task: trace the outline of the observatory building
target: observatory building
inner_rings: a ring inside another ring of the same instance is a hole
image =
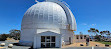
[[[71,44],[73,43],[74,35],[74,31],[76,31],[76,21],[74,16],[70,9],[68,8],[66,3],[63,3],[63,1],[55,0],[45,0],[41,2],[38,2],[29,8],[24,15],[22,21],[21,28],[21,32],[20,43],[21,45],[32,46],[35,48],[49,48],[56,47],[60,48],[63,46],[61,45]]]

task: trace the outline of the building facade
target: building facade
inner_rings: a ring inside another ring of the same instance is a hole
[[[74,35],[74,42],[77,43],[82,43],[86,42],[86,38],[90,38],[89,35]]]
[[[73,43],[74,35],[74,31],[76,31],[76,21],[74,17],[74,16],[69,8],[63,3],[57,0],[46,0],[42,2],[39,2],[30,7],[26,12],[23,17],[21,27],[21,34],[20,43],[21,45],[32,46],[35,48],[44,48],[57,47],[61,48],[62,46],[62,44],[69,44]]]

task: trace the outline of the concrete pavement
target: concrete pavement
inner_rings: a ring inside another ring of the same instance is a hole
[[[65,47],[63,48],[38,48],[41,49],[111,49],[111,47]],[[1,49],[29,49],[31,47],[25,46],[17,46],[15,45],[11,48],[6,47],[9,46],[7,45],[11,43],[15,43],[17,42],[12,42],[4,41],[0,41],[0,43],[6,43],[5,47],[4,45],[5,48],[0,48]]]

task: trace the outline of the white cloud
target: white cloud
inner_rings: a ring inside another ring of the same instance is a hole
[[[81,24],[84,25],[88,25],[85,23]]]
[[[96,24],[92,24],[92,26],[96,26]]]
[[[97,25],[95,24],[92,24],[88,25],[88,27],[93,27]]]

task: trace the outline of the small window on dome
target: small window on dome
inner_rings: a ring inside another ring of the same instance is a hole
[[[36,10],[36,13],[39,13],[39,10]]]
[[[43,14],[41,12],[39,15],[39,19],[43,19]]]
[[[44,16],[44,21],[48,21],[48,13],[45,13]]]
[[[49,22],[52,23],[53,23],[53,17],[49,17]]]
[[[38,14],[35,14],[34,18],[37,19],[38,19]]]
[[[31,16],[34,16],[34,12],[32,12]]]

